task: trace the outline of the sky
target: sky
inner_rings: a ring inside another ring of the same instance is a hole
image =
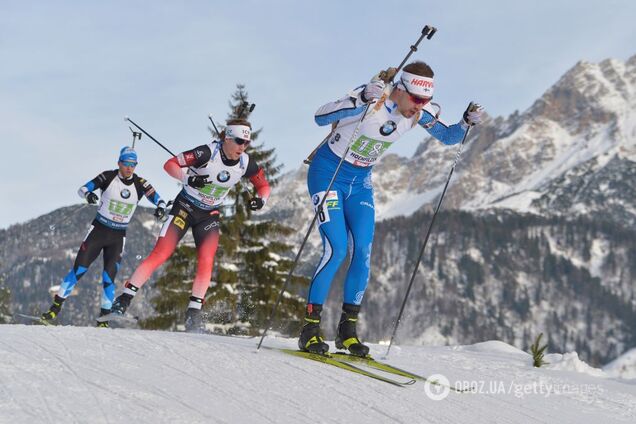
[[[533,2],[481,0],[415,1],[380,2],[367,0],[306,2],[286,0],[218,1],[187,0],[183,1],[48,1],[0,0],[0,143],[2,150],[0,228],[23,222],[61,207],[81,202],[75,191],[105,169],[115,169],[119,148],[131,144],[132,136],[124,117],[128,116],[175,153],[210,142],[208,113],[221,123],[227,116],[229,99],[238,83],[244,84],[256,107],[250,118],[254,127],[262,129],[259,141],[275,149],[285,171],[295,170],[327,133],[312,120],[318,106],[341,97],[386,67],[398,65],[427,24],[439,28],[432,40],[424,40],[412,58],[426,61],[435,71],[436,86],[435,99],[442,107],[442,118],[450,123],[457,122],[470,100],[481,102],[491,116],[503,116],[526,109],[579,60],[597,62],[610,57],[624,61],[636,53],[636,3],[632,0],[583,1],[539,0]],[[174,197],[180,188],[161,168],[168,154],[145,137],[136,145],[140,163],[135,172],[149,180],[166,200]],[[393,146],[391,152],[410,156],[427,133],[414,130]]]

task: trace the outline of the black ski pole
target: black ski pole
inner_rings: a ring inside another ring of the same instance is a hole
[[[125,117],[125,121],[129,122],[137,128],[143,133],[146,135],[158,145],[164,149],[167,152],[174,157],[176,157],[176,155],[156,139],[137,124],[128,117]],[[197,170],[191,167],[188,167],[188,169],[192,170],[195,174],[200,175],[197,171]],[[141,135],[138,137],[141,138]]]
[[[347,148],[342,156],[326,190],[325,193],[317,207],[309,228],[307,231],[284,283],[280,291],[276,301],[272,308],[262,335],[257,346],[257,351],[259,350],[266,335],[272,323],[275,312],[291,279],[293,273],[298,263],[300,256],[313,229],[316,222],[317,218],[323,214],[323,206],[327,197],[333,185],[346,156],[350,149],[351,145],[355,140],[361,125],[367,115],[370,106],[373,102],[366,104],[361,118],[357,123],[353,133],[349,141]],[[430,39],[437,30],[433,27],[426,25],[422,31],[422,34],[415,44],[411,46],[409,52],[393,74],[384,82],[391,83],[394,77],[401,69],[413,52],[417,50],[417,47],[426,35]]]
[[[405,306],[421,261],[434,223],[437,215],[440,209],[446,192],[459,159],[470,129],[470,125],[466,131],[457,152],[451,169],[448,177],[429,225],[427,231],[424,241],[421,248],[404,298],[392,333],[385,357],[387,357],[389,353],[398,329]],[[472,102],[469,107],[472,107]]]
[[[161,147],[172,156],[176,156],[176,155],[156,139],[137,124],[128,117],[125,117],[125,121],[129,122],[146,135],[158,145]]]
[[[129,129],[131,130],[133,138],[132,147],[134,150],[135,146],[135,142],[137,139],[141,140],[142,134],[142,133],[134,131],[129,125]]]
[[[56,227],[60,227],[64,224],[71,218],[77,214],[80,211],[90,205],[89,203],[85,203],[74,211],[67,215],[63,220],[56,224],[50,224],[48,228],[52,231],[54,231]]]

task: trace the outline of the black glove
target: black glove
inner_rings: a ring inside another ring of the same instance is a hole
[[[165,204],[163,201],[159,203],[154,212],[154,216],[158,219],[160,220],[164,218],[166,214]]]
[[[85,196],[86,200],[87,200],[88,204],[97,204],[98,200],[99,200],[97,195],[96,194],[92,192],[88,192]]]
[[[253,211],[260,210],[265,205],[265,201],[261,198],[257,197],[255,197],[249,200],[249,208]]]
[[[196,175],[198,176],[190,176],[187,181],[189,186],[199,189],[204,187],[207,182],[207,176],[202,176]]]

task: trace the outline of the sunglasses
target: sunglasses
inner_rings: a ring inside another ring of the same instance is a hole
[[[418,105],[423,106],[429,103],[432,99],[432,97],[426,98],[419,97],[414,95],[407,90],[406,84],[402,83],[401,85],[409,96],[410,100],[415,104]]]
[[[136,167],[137,163],[136,162],[126,161],[122,161],[120,162],[123,166],[130,167]]]
[[[232,137],[233,140],[236,144],[241,145],[249,145],[251,140],[248,140],[235,137]]]

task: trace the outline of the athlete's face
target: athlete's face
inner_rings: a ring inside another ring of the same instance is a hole
[[[229,159],[234,160],[238,160],[249,144],[249,141],[245,142],[244,140],[240,140],[242,144],[237,143],[235,139],[231,137],[225,137],[225,139],[222,147],[225,154]]]
[[[118,161],[119,170],[120,174],[125,178],[130,178],[133,174],[136,164],[135,162],[121,161],[119,163]]]
[[[399,89],[394,90],[392,94],[395,93],[395,97],[393,100],[397,103],[399,112],[405,117],[409,118],[413,117],[416,113],[419,113],[428,102],[430,102],[431,98],[425,98],[413,96],[407,92],[398,88]]]

